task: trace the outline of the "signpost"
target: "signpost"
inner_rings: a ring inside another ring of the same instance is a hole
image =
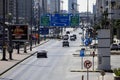
[[[93,58],[93,72],[94,70],[94,61],[95,53],[94,50],[92,54]]]
[[[89,76],[88,71],[89,73],[88,69],[92,66],[92,62],[88,60],[87,59],[84,63],[84,66],[87,70],[87,80],[89,80]]]
[[[101,70],[103,71],[100,72],[102,76],[102,80],[104,80],[105,71]]]
[[[83,69],[83,60],[85,49],[83,47],[80,51],[81,63],[81,69]]]

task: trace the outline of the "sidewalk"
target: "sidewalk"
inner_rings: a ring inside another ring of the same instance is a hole
[[[37,52],[33,50],[31,51],[29,50],[29,46],[27,46],[27,54],[26,52],[25,54],[23,49],[20,49],[20,54],[17,54],[17,50],[14,49],[13,54],[12,52],[13,58],[13,60],[9,60],[8,57],[9,56],[7,50],[6,53],[6,59],[7,57],[8,61],[2,61],[0,60],[0,76],[15,66],[21,62],[28,58],[32,55],[36,53]],[[44,41],[41,41],[40,44],[33,45],[33,48],[38,46],[48,41],[48,40]],[[0,53],[0,59],[3,59],[2,58],[2,53]]]

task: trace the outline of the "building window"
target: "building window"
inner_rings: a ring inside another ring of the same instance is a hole
[[[118,2],[117,1],[116,8],[120,10],[120,2]]]

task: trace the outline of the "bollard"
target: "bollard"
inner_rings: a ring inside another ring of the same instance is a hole
[[[84,75],[82,75],[82,80],[84,80]]]

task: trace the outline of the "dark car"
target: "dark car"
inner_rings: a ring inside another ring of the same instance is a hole
[[[68,40],[64,40],[62,46],[65,47],[63,46],[68,46],[69,48],[69,44]]]
[[[37,58],[47,58],[47,51],[44,50],[40,50],[42,51],[37,52]]]
[[[70,31],[67,31],[66,34],[70,34]]]
[[[68,35],[64,35],[63,38],[63,40],[68,40],[69,38],[69,36]]]
[[[73,41],[77,40],[76,39],[75,36],[70,36],[70,40]]]
[[[75,38],[76,40],[77,38],[76,34],[73,34],[73,35]]]
[[[118,50],[120,50],[120,42],[118,45]]]
[[[115,44],[111,44],[110,49],[113,50],[118,50],[118,45],[114,43]]]

